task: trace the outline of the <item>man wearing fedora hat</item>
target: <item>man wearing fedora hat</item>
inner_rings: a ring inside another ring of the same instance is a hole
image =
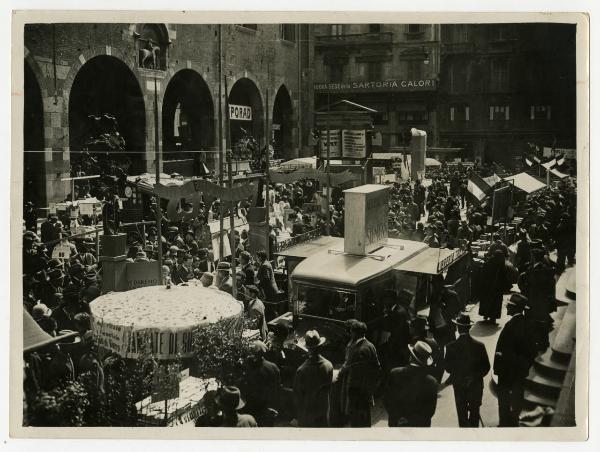
[[[305,333],[304,340],[308,353],[308,357],[296,372],[293,385],[293,389],[298,427],[328,427],[329,396],[333,377],[333,367],[331,362],[323,357],[319,352],[326,339],[320,336],[317,330],[310,330]]]
[[[555,272],[553,268],[546,263],[545,254],[545,250],[541,247],[532,247],[531,254],[532,259],[530,267],[525,270],[519,277],[518,282],[518,286],[521,292],[528,300],[528,305],[530,309],[528,313],[530,318],[534,321],[537,343],[540,351],[546,350],[549,345],[549,338],[550,326],[553,321],[550,315],[557,309],[556,302],[556,287]]]
[[[277,413],[274,408],[278,406],[281,392],[281,382],[280,371],[277,365],[265,359],[267,348],[263,341],[258,340],[250,343],[250,356],[245,365],[244,381],[242,387],[247,404],[246,409],[248,413],[252,414],[257,421],[259,425],[265,427],[272,426]]]
[[[461,313],[457,318],[452,320],[457,327],[459,335],[457,339],[447,344],[444,362],[446,371],[450,374],[449,380],[453,386],[456,408],[460,427],[477,427],[479,422],[479,413],[483,392],[483,379],[490,369],[490,362],[484,344],[476,340],[470,335],[469,331],[473,324],[467,313]]]
[[[237,411],[245,407],[245,403],[241,396],[240,390],[234,386],[223,386],[219,391],[215,399],[216,403],[222,410],[222,418],[219,426],[224,427],[258,427],[257,423],[253,416],[249,414],[241,414]]]
[[[265,313],[265,304],[258,298],[259,294],[259,289],[254,285],[245,286],[245,291],[247,300],[246,311],[247,316],[252,328],[259,330],[260,335],[262,340],[266,340],[267,334],[267,325]]]
[[[493,367],[494,372],[498,377],[498,386],[499,427],[517,427],[519,423],[519,417],[523,404],[524,384],[537,353],[537,348],[531,322],[524,313],[528,309],[527,298],[518,293],[513,293],[506,306],[507,312],[511,317],[502,330],[499,335],[495,351]]]
[[[436,413],[438,384],[434,377],[430,375],[429,368],[433,363],[431,347],[425,342],[418,341],[413,345],[409,345],[410,361],[407,366],[394,368],[390,372],[384,392],[384,405],[388,413],[388,427],[431,427],[431,417]]]
[[[346,322],[351,337],[346,349],[344,363],[338,374],[337,380],[341,390],[340,403],[341,401],[340,411],[349,421],[351,427],[371,427],[371,409],[374,393],[380,378],[381,367],[375,346],[366,338],[367,327],[365,323],[355,319],[351,319]]]

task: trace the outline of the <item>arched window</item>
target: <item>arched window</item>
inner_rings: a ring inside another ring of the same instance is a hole
[[[140,67],[148,69],[162,70],[166,70],[168,54],[168,49],[170,42],[167,29],[163,24],[143,24],[138,28],[138,32],[135,35],[138,47],[138,63]]]

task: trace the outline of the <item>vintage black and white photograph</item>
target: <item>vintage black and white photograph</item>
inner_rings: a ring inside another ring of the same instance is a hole
[[[11,364],[19,373],[12,389],[24,393],[16,418],[24,436],[30,427],[165,427],[201,438],[208,427],[261,427],[316,430],[419,428],[493,429],[513,426],[506,435],[535,427],[581,427],[588,422],[576,403],[576,376],[587,371],[576,351],[587,342],[587,325],[576,315],[587,311],[587,227],[580,196],[588,197],[587,142],[577,130],[589,119],[578,111],[578,40],[583,32],[581,19],[519,21],[486,16],[485,21],[396,21],[381,13],[381,23],[340,21],[258,20],[254,23],[173,22],[96,20],[32,21],[23,12],[22,58],[13,62],[22,69],[20,126],[23,146],[11,151],[21,166],[16,174],[18,219],[13,244],[22,309],[12,293],[13,322],[22,322],[22,356]]]

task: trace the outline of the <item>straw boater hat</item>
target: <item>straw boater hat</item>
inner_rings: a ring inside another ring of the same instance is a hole
[[[414,346],[409,344],[408,347],[409,351],[418,363],[424,366],[430,366],[433,364],[432,351],[431,347],[426,342],[422,341],[417,341]]]
[[[321,346],[326,342],[326,338],[319,335],[318,331],[314,330],[310,330],[305,333],[304,339],[307,351],[313,350]]]

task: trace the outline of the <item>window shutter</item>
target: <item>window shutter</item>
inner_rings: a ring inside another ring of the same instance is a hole
[[[450,110],[450,120],[453,121],[454,121],[454,114],[455,112],[454,107],[451,107]]]
[[[467,106],[465,108],[465,120],[468,121],[470,120],[470,108],[471,107]]]
[[[505,120],[509,121],[509,106],[506,106],[505,109]]]
[[[490,106],[489,113],[489,119],[492,120],[494,119],[494,107],[492,106]]]

